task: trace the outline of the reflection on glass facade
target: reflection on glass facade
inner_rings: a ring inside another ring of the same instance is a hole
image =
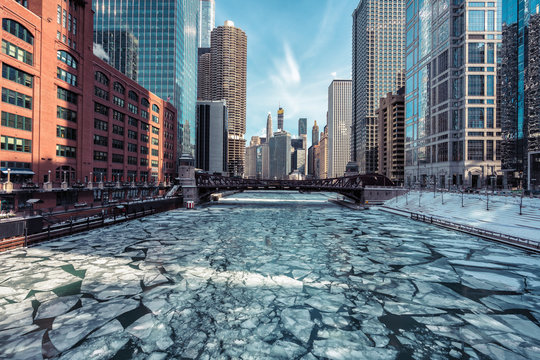
[[[200,0],[199,35],[199,48],[211,48],[211,32],[215,26],[215,0]]]
[[[124,0],[93,0],[94,18],[94,41],[103,45],[105,37],[115,38],[117,33],[131,33],[139,42],[137,82],[163,99],[167,99],[178,109],[178,155],[187,152],[193,154],[195,139],[195,119],[197,83],[197,54],[198,38],[197,34],[199,14],[199,0],[142,0],[138,1]]]
[[[406,160],[405,183],[411,185],[464,186],[477,187],[484,186],[495,177],[500,176],[500,131],[494,119],[496,112],[496,85],[497,51],[501,36],[501,1],[483,2],[464,0],[408,0],[406,4],[406,53],[405,58],[406,110]]]

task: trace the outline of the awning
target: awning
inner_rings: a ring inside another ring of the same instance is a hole
[[[11,169],[10,172],[13,175],[34,175],[36,174],[32,171],[28,169],[24,169],[16,168],[15,169]],[[0,169],[3,174],[8,174],[7,168],[2,168]]]
[[[28,204],[32,204],[43,203],[43,200],[39,199],[30,199],[25,202]]]

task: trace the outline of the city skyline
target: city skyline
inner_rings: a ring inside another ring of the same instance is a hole
[[[347,80],[351,78],[351,65],[350,61],[352,13],[357,5],[357,1],[317,1],[315,7],[313,1],[305,0],[292,2],[284,0],[277,0],[269,3],[256,1],[247,3],[240,0],[217,0],[215,4],[216,8],[216,24],[221,24],[227,20],[231,20],[246,32],[248,39],[247,118],[246,141],[255,135],[263,137],[266,135],[266,123],[268,112],[277,120],[277,110],[280,106],[285,110],[284,129],[292,134],[297,134],[298,118],[308,118],[308,129],[312,127],[315,120],[320,124],[326,124],[327,90],[333,79],[343,79]],[[311,143],[311,133],[308,132],[308,142]],[[277,129],[275,120],[274,131]]]

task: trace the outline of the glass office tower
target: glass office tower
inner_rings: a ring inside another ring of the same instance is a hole
[[[94,43],[105,44],[107,38],[115,38],[109,33],[131,33],[138,41],[139,53],[138,57],[137,82],[165,100],[169,100],[178,110],[178,156],[186,152],[194,155],[197,88],[198,27],[199,15],[199,0],[93,0],[94,18]]]
[[[477,188],[487,186],[502,180],[500,165],[500,152],[501,146],[500,125],[495,120],[497,116],[496,104],[498,47],[501,41],[502,0],[483,2],[464,0],[408,0],[406,7],[406,132],[405,147],[406,155],[405,180],[406,184],[426,186],[460,186]]]

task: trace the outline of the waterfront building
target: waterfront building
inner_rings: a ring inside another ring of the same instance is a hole
[[[501,31],[501,1],[491,2],[462,1],[455,3],[437,2],[409,3],[407,9],[406,94],[406,134],[405,145],[406,157],[405,180],[407,184],[447,186],[464,186],[476,188],[486,186],[490,180],[500,175],[500,124],[496,123],[497,111],[495,102],[497,91],[497,75],[496,68]]]
[[[317,145],[319,142],[319,127],[317,124],[316,119],[312,128],[312,146],[315,145]]]
[[[197,32],[199,16],[200,0],[166,1],[148,1],[134,2],[119,0],[91,0],[95,13],[94,42],[103,46],[107,39],[117,37],[118,32],[129,32],[139,41],[137,81],[140,85],[162,98],[170,101],[177,109],[178,122],[177,137],[177,154],[188,153],[194,155],[197,90],[198,37]],[[109,47],[111,54],[119,51]],[[124,49],[120,49],[120,53],[127,54]],[[117,47],[123,43],[115,43]],[[147,21],[152,18],[156,21]]]
[[[133,80],[137,81],[139,48],[139,40],[129,31],[120,30],[115,32],[111,32],[107,31],[103,33],[96,31],[95,36],[103,41],[101,43],[94,46],[101,46],[101,49],[94,48],[94,54],[111,65],[116,69]]]
[[[351,160],[359,164],[360,174],[377,172],[377,121],[375,113],[379,100],[388,93],[403,86],[403,78],[405,42],[404,26],[405,22],[404,8],[406,0],[361,0],[353,13],[352,44],[352,122],[350,148]],[[432,2],[425,0],[423,4],[430,7]],[[409,2],[415,7],[419,1]]]
[[[26,182],[38,183],[47,182],[67,185],[97,181],[150,181],[162,182],[176,175],[176,108],[144,88],[97,57],[93,53],[93,13],[90,5],[80,1],[30,1],[26,7],[13,1],[0,0],[0,12],[2,16],[2,51],[0,55],[2,66],[2,93],[0,139],[0,163],[3,177],[11,168],[11,180],[19,186]],[[71,189],[58,199],[57,205],[74,204],[77,191]]]
[[[225,101],[197,101],[196,150],[196,167],[210,173],[227,173],[228,123],[227,106]]]
[[[298,171],[299,174],[306,175],[306,159],[305,140],[304,136],[296,138],[291,138],[291,171]]]
[[[502,137],[501,159],[505,185],[530,188],[540,182],[532,179],[540,179],[540,125],[538,121],[540,102],[538,92],[539,77],[538,60],[540,55],[538,39],[540,17],[539,13],[540,7],[540,0],[503,0],[503,6],[505,10],[503,14],[502,41],[498,71],[501,91],[497,94],[498,108],[498,121],[501,125]]]
[[[381,99],[379,107],[376,111],[378,119],[378,169],[377,173],[386,176],[396,184],[403,184],[404,176],[404,115],[404,88],[401,88],[396,94],[388,93],[386,97]]]
[[[211,59],[211,48],[198,48],[198,66],[197,89],[197,96],[198,100],[211,100],[212,98]]]
[[[279,131],[273,134],[275,135],[270,140],[269,145],[270,161],[270,179],[287,179],[289,174],[291,173],[291,138],[290,134],[284,131]]]
[[[280,131],[284,130],[284,109],[281,107],[280,106],[277,113],[278,115],[278,131]]]
[[[217,100],[223,99],[227,102],[229,121],[228,156],[228,170],[231,175],[242,175],[244,171],[245,148],[246,116],[246,92],[247,70],[247,35],[239,28],[235,27],[233,21],[226,21],[224,25],[213,29],[211,37],[211,69],[212,99]]]
[[[249,147],[246,147],[245,164],[245,168],[244,177],[252,179],[261,178],[262,174],[262,165],[263,147],[267,145],[262,143],[263,138],[256,136],[252,136]]]
[[[346,166],[350,158],[350,135],[352,110],[351,103],[351,88],[352,84],[351,80],[333,80],[328,89],[328,170],[328,178],[341,177],[345,172]]]
[[[328,126],[326,125],[323,132],[321,132],[320,137],[319,145],[315,146],[314,153],[314,161],[315,163],[314,168],[314,172],[317,178],[322,179],[328,178]]]
[[[211,48],[211,33],[215,26],[215,0],[200,0],[199,20],[198,24],[199,28],[199,41],[198,48]]]

